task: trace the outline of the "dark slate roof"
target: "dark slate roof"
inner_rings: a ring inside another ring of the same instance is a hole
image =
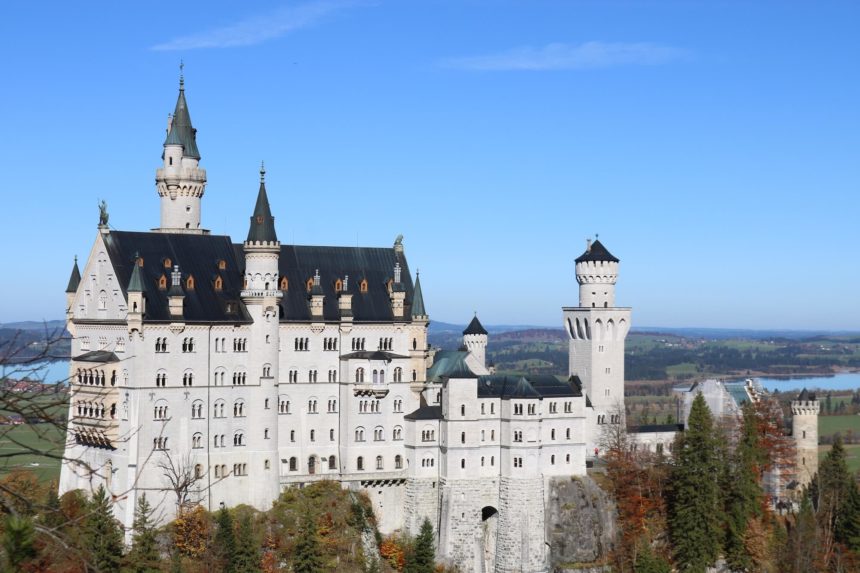
[[[117,362],[120,360],[114,352],[101,350],[99,351],[91,351],[72,358],[72,360],[77,361],[87,362],[108,363]]]
[[[341,360],[357,359],[380,360],[384,360],[389,362],[395,359],[405,359],[409,357],[385,351],[355,351],[341,356]]]
[[[404,416],[404,419],[411,420],[442,420],[442,407],[437,405],[435,406],[423,405],[416,410]]]
[[[585,262],[619,262],[619,259],[612,255],[599,240],[595,240],[583,254],[575,260],[576,263]]]
[[[476,315],[475,315],[472,320],[463,332],[462,335],[488,335],[488,333],[481,324]]]
[[[141,275],[140,264],[134,264],[130,279],[127,288],[127,292],[145,292],[145,286]],[[135,257],[135,261],[139,260],[138,257]]]
[[[629,426],[627,429],[629,433],[650,433],[673,432],[682,432],[684,429],[684,424],[651,424],[649,425]]]
[[[288,288],[280,302],[283,320],[290,321],[308,321],[312,319],[308,303],[310,294],[307,289],[307,282],[319,269],[323,298],[323,320],[328,321],[338,321],[341,315],[338,304],[338,294],[335,290],[335,280],[349,276],[353,320],[357,322],[389,322],[394,320],[387,284],[393,277],[395,263],[399,262],[404,271],[403,284],[406,294],[406,301],[412,301],[413,287],[404,254],[391,248],[282,245],[279,260],[279,275],[288,279]],[[359,285],[363,279],[368,281],[368,292],[361,292]],[[412,310],[407,307],[404,311],[404,321],[408,321]],[[237,244],[238,257],[243,262],[242,246]]]
[[[255,207],[253,214],[250,219],[250,225],[247,240],[249,242],[277,242],[277,237],[274,222],[274,218],[271,213],[264,180],[265,170],[261,168],[261,180]]]
[[[81,280],[81,277],[77,262],[77,256],[75,259],[66,291],[68,293],[74,293],[76,292]]]
[[[441,382],[450,378],[477,378],[478,374],[473,373],[465,361],[466,357],[470,354],[466,351],[453,351],[444,350],[436,352],[433,364],[427,371],[426,378],[428,382]]]
[[[812,392],[809,391],[804,387],[797,399],[799,401],[816,401],[816,395]]]
[[[498,375],[479,376],[478,383],[478,398],[485,398],[495,397],[504,399],[519,398],[581,397],[582,393],[580,389],[570,382],[562,381],[551,375],[536,375],[520,376]]]
[[[180,79],[180,89],[174,112],[170,130],[165,141],[165,145],[183,145],[183,156],[200,159],[200,155],[196,142],[196,129],[193,128],[184,92],[184,82]]]
[[[415,281],[413,298],[411,315],[414,317],[427,316],[424,304],[422,291],[420,284],[420,277],[416,272],[416,279]]]
[[[164,258],[171,258],[171,265],[179,265],[184,282],[190,274],[195,280],[195,289],[184,289],[184,320],[188,322],[251,322],[250,318],[239,296],[243,286],[244,258],[243,244],[234,244],[228,236],[169,233],[112,231],[103,237],[119,283],[127,293],[137,252],[144,261],[144,266],[140,268],[141,282],[147,294],[145,321],[169,321],[168,291],[159,289],[158,280],[163,274],[170,286],[172,269],[164,268]],[[357,322],[390,322],[394,320],[387,285],[393,274],[394,265],[399,261],[404,273],[403,281],[407,301],[412,302],[413,287],[404,254],[388,248],[304,246],[282,245],[279,260],[279,275],[288,279],[288,288],[280,302],[281,320],[308,322],[312,319],[308,302],[307,280],[319,269],[323,294],[323,321],[337,321],[341,318],[334,281],[349,274],[351,286],[353,319]],[[357,285],[364,279],[368,280],[368,292],[361,293]],[[214,282],[219,275],[224,283],[221,291],[215,291]],[[409,321],[411,310],[407,304],[403,321]],[[225,260],[226,269],[218,270],[218,260]]]
[[[164,259],[169,257],[172,265],[179,265],[184,279],[191,275],[195,280],[195,288],[185,290],[183,319],[188,322],[251,322],[250,318],[239,297],[243,284],[244,257],[237,259],[237,249],[228,236],[112,231],[104,236],[109,257],[117,275],[118,282],[127,291],[135,264],[135,255],[139,254],[145,263],[140,269],[141,284],[147,295],[146,311],[143,319],[150,321],[169,321],[168,290],[159,288],[159,278],[163,275],[170,286],[172,268],[164,268]],[[216,291],[213,284],[217,275],[224,281],[222,291]],[[226,261],[226,270],[218,270],[218,260]]]

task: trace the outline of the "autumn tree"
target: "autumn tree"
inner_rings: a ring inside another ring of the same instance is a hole
[[[719,443],[714,430],[714,420],[702,395],[698,394],[694,400],[690,412],[686,431],[677,435],[674,450],[675,461],[671,471],[671,488],[668,518],[669,530],[677,565],[682,572],[702,573],[716,562],[720,549],[722,515],[721,500],[718,482],[720,471]]]
[[[205,555],[207,550],[209,531],[209,519],[204,509],[200,506],[194,506],[193,508],[182,508],[172,523],[173,543],[176,554],[194,559],[199,559]]]

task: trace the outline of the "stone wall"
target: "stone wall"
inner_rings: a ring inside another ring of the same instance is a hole
[[[505,477],[500,479],[499,492],[500,503],[495,568],[496,573],[534,573],[548,571],[547,555],[544,534],[544,478],[518,479]]]
[[[435,531],[438,527],[439,497],[438,481],[434,479],[417,479],[411,478],[406,480],[404,492],[403,526],[406,531],[413,535],[417,535],[425,517],[429,519]]]
[[[565,569],[575,563],[598,563],[607,558],[613,546],[616,533],[616,509],[611,497],[596,484],[589,476],[550,479],[547,485],[546,538],[550,548],[550,559],[553,569]]]

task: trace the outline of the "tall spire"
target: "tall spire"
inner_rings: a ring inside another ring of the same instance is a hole
[[[74,261],[73,267],[68,284],[66,291],[68,293],[74,293],[76,292],[81,280],[81,277],[77,262],[77,256],[75,256]]]
[[[265,172],[264,164],[261,163],[260,174],[260,186],[254,212],[250,219],[250,226],[247,238],[247,242],[251,243],[256,242],[277,242],[277,238],[274,223],[274,217],[272,216],[265,186]]]
[[[416,273],[416,280],[415,282],[413,296],[411,312],[413,318],[420,317],[426,317],[427,315],[424,304],[422,291],[420,283],[420,273]]]
[[[142,277],[140,267],[140,259],[137,253],[135,257],[134,265],[127,289],[127,292],[144,292],[145,288]]]
[[[171,127],[164,144],[167,145],[181,145],[183,148],[183,156],[200,160],[200,154],[196,142],[196,129],[193,128],[185,96],[184,87],[184,75],[182,71],[184,64],[180,63],[180,72],[179,93],[172,119]]]

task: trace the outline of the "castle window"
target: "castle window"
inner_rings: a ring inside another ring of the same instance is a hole
[[[570,464],[570,454],[566,454],[566,463]]]
[[[186,280],[186,288],[190,290],[193,290],[195,286],[195,282],[193,276],[189,275]]]
[[[485,440],[485,430],[481,430],[481,442],[484,442]]]
[[[491,415],[494,414],[494,403],[491,402],[490,405],[490,413]]]
[[[285,291],[289,290],[288,289],[288,280],[285,276],[280,279],[280,290]]]
[[[523,405],[521,404],[514,404],[514,415],[522,415],[523,413]]]
[[[491,461],[490,465],[493,466],[494,466],[494,456],[491,456],[491,460],[489,461]]]
[[[156,374],[156,387],[164,387],[166,386],[167,374],[163,372],[160,372]]]
[[[238,400],[234,402],[233,409],[233,413],[234,417],[244,417],[244,400]]]
[[[359,456],[356,461],[356,468],[359,472],[364,470],[364,461],[362,456]]]
[[[513,441],[516,442],[522,442],[522,431],[520,430],[514,430],[513,435]]]
[[[328,459],[328,469],[331,470],[335,470],[337,469],[335,456],[331,455]]]
[[[528,414],[530,415],[534,415],[536,412],[536,405],[534,404],[529,404],[528,407]]]
[[[397,367],[394,371],[394,382],[402,382],[402,369],[401,367]]]
[[[279,400],[279,404],[278,406],[279,414],[290,414],[290,402],[288,398],[280,395]]]
[[[203,419],[203,409],[204,403],[199,400],[192,403],[192,419]]]
[[[291,430],[290,433],[290,442],[295,442],[295,430]]]
[[[365,438],[364,432],[363,428],[360,427],[355,430],[355,441],[358,442],[363,442]]]
[[[172,266],[172,262],[170,258],[165,258],[163,262],[163,267],[167,269],[170,269]]]
[[[343,284],[341,279],[337,279],[334,286],[335,292],[341,292],[343,289]]]
[[[356,383],[360,383],[358,384],[364,383],[364,369],[359,367],[356,371],[355,379]]]
[[[107,294],[104,290],[99,293],[98,304],[98,310],[106,310],[107,308]]]
[[[168,419],[168,406],[166,402],[158,402],[154,407],[154,420],[160,421]]]
[[[465,444],[466,442],[466,434],[465,432],[461,432],[461,444]]]
[[[805,440],[806,436],[806,430],[803,430],[802,435],[802,436]]]
[[[221,478],[220,465],[215,465],[214,468],[214,477],[216,478]]]
[[[481,467],[484,467],[485,463],[485,458],[483,455],[481,458]]]
[[[556,431],[557,430],[553,429],[551,431],[551,440],[555,440],[556,438]]]
[[[289,460],[289,471],[298,471],[297,457],[291,457]]]
[[[518,457],[513,457],[513,462],[514,468],[521,468],[522,466],[522,458]]]
[[[193,373],[189,372],[187,372],[183,374],[183,386],[192,386],[193,384]]]
[[[265,398],[264,403],[264,409],[270,409],[269,403],[269,398]]]
[[[368,292],[368,283],[366,279],[362,279],[360,282],[360,287],[359,289],[361,293],[365,293]]]
[[[334,429],[330,429],[329,432],[330,441],[335,441],[335,433]]]
[[[378,427],[374,429],[374,441],[383,441],[384,439],[384,431],[382,427]]]
[[[203,471],[202,469],[202,465],[200,464],[196,464],[194,469],[194,473],[195,479],[199,479],[202,478]]]
[[[163,273],[159,278],[158,282],[158,286],[160,290],[165,290],[167,287],[167,279],[166,277]]]
[[[393,435],[392,433],[393,440],[397,441],[402,440],[402,428],[399,426],[395,426],[393,430]]]
[[[266,428],[264,430],[264,439],[269,439],[269,430],[270,429]]]
[[[202,448],[202,434],[200,433],[195,433],[192,438],[192,448],[197,449]]]
[[[242,432],[237,432],[234,434],[233,441],[233,445],[236,446],[245,446],[244,435]]]
[[[664,444],[661,442],[656,445],[656,452],[660,454],[662,454],[664,451]]]
[[[466,462],[465,458],[461,458],[461,469],[465,469],[466,463]]]
[[[485,413],[485,403],[481,403],[481,414],[484,415]]]
[[[311,429],[310,432],[310,441],[313,442],[315,441],[315,430]]]
[[[220,418],[224,417],[224,413],[225,403],[223,400],[217,400],[213,406],[213,418]]]
[[[402,458],[400,455],[396,455],[395,458],[395,469],[402,469]]]
[[[308,413],[317,413],[317,400],[315,399],[310,399],[308,402]]]
[[[417,381],[417,370],[413,369],[412,372],[412,380],[413,382]]]
[[[269,470],[270,468],[270,462],[267,458],[265,461],[264,459],[264,468],[265,470]]]
[[[217,291],[221,291],[223,288],[223,279],[219,276],[215,278],[214,285],[214,289]]]
[[[550,458],[550,463],[551,465],[555,465],[555,455],[551,455]]]
[[[461,416],[465,416],[465,405],[461,405]]]
[[[397,398],[393,402],[393,411],[396,413],[401,413],[402,411],[402,399]]]
[[[383,460],[382,456],[377,456],[376,459],[376,469],[379,470],[383,470]]]
[[[566,431],[566,439],[569,440],[570,440],[571,436],[571,432],[570,428],[567,428]]]

